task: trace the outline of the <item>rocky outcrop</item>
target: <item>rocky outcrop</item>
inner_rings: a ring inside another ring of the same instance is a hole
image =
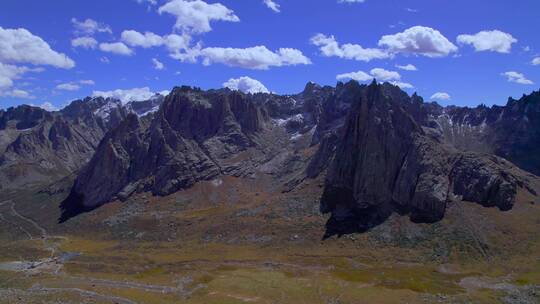
[[[131,114],[116,128],[109,132],[101,142],[94,156],[75,181],[70,197],[63,203],[64,219],[81,211],[89,210],[108,202],[115,198],[124,198],[136,191],[149,191],[156,195],[166,195],[191,186],[198,181],[212,179],[221,174],[236,175],[249,174],[254,165],[261,159],[270,158],[274,149],[269,145],[277,142],[272,140],[266,141],[265,134],[271,135],[267,128],[269,119],[264,109],[252,102],[245,94],[224,90],[205,92],[187,87],[174,89],[151,121],[146,122]],[[260,153],[248,153],[253,149]]]
[[[402,102],[385,93],[383,86],[374,83],[361,92],[351,109],[341,133],[333,162],[328,171],[324,192],[321,199],[321,212],[333,214],[328,224],[329,234],[366,230],[382,222],[394,212],[410,215],[411,220],[418,222],[434,222],[442,219],[448,202],[457,196],[488,206],[496,206],[505,211],[512,207],[518,187],[523,186],[525,178],[509,163],[495,156],[461,151],[446,143],[435,130],[422,127],[406,110]]]

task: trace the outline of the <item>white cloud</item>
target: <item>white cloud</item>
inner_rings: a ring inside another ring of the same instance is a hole
[[[401,82],[401,76],[398,72],[394,71],[390,71],[380,68],[373,68],[369,74],[363,71],[351,72],[337,75],[335,79],[340,80],[352,79],[361,82],[372,81],[370,80],[376,79],[383,82],[389,82],[395,85],[397,85],[403,88],[410,88],[414,87],[409,83]]]
[[[399,80],[401,79],[401,75],[397,72],[393,71],[389,71],[381,68],[375,68],[370,71],[370,74],[376,79],[383,81]]]
[[[164,64],[157,59],[156,58],[152,58],[152,62],[154,66],[155,69],[158,70],[163,70],[165,68]]]
[[[108,57],[104,56],[99,59],[102,63],[106,63],[106,64],[110,63],[110,61]]]
[[[245,93],[253,93],[251,94],[260,93],[269,93],[269,90],[259,81],[246,76],[238,78],[230,78],[227,82],[223,83],[223,86],[228,88],[232,90],[237,90],[241,91]]]
[[[292,65],[307,64],[311,64],[310,59],[303,55],[302,52],[296,49],[288,48],[280,48],[274,53],[264,46],[254,46],[256,47],[244,48],[227,48],[215,47],[205,48],[201,50],[199,55],[203,57],[203,65],[209,65],[213,63],[221,63],[229,66],[253,69],[265,70],[271,67],[276,67]]]
[[[40,68],[30,68],[22,66],[21,67],[0,62],[0,96],[5,96],[9,97],[31,99],[36,98],[26,91],[20,89],[14,88],[14,81],[21,78],[25,73],[30,72],[40,72],[44,70]]]
[[[76,91],[80,89],[80,85],[73,83],[63,83],[56,86],[57,91],[58,90],[71,91]]]
[[[95,85],[95,82],[92,80],[80,80],[79,83],[85,85]]]
[[[95,33],[112,33],[111,29],[108,25],[101,23],[89,18],[83,21],[79,21],[78,19],[72,17],[71,21],[73,24],[75,29],[75,33],[78,35],[84,34],[85,35],[92,35]]]
[[[366,1],[364,0],[338,0],[338,3],[363,3]]]
[[[142,101],[150,99],[156,93],[151,92],[148,87],[144,87],[140,88],[136,88],[123,90],[119,89],[111,91],[94,91],[92,94],[93,97],[97,97],[112,98],[118,99],[125,104],[131,101]]]
[[[510,82],[527,85],[534,84],[534,82],[526,78],[524,74],[517,72],[513,71],[509,71],[501,74],[506,77],[508,78],[506,79]]]
[[[186,34],[179,35],[175,34],[160,36],[154,33],[150,32],[141,33],[133,30],[129,30],[127,31],[123,31],[121,35],[121,40],[126,44],[133,47],[139,47],[148,48],[161,46],[165,46],[168,50],[172,58],[184,61],[196,61],[195,57],[198,55],[194,53],[190,53],[191,36]]]
[[[98,42],[93,37],[89,37],[85,36],[86,37],[82,37],[76,38],[71,41],[71,45],[74,47],[81,47],[87,49],[95,49],[97,46]]]
[[[184,0],[172,0],[159,8],[158,11],[160,14],[164,13],[168,13],[176,16],[176,21],[175,28],[186,32],[197,33],[204,33],[212,30],[210,23],[212,21],[220,21],[239,22],[240,20],[234,13],[234,12],[223,5],[218,3],[209,4],[203,1],[199,0],[188,1]]]
[[[411,71],[416,71],[418,70],[417,67],[411,64],[406,64],[408,65],[396,65],[396,67],[402,70]]]
[[[263,0],[264,4],[269,8],[275,12],[278,13],[280,12],[280,5],[275,2],[272,0]]]
[[[30,70],[26,67],[19,67],[14,65],[4,64],[0,62],[0,90],[12,87],[15,79],[19,79],[23,74],[29,71]]]
[[[402,32],[391,35],[386,35],[381,38],[377,44],[381,47],[385,47],[390,53],[400,53],[422,55],[428,57],[441,57],[448,56],[450,53],[458,51],[457,47],[438,31],[430,27],[418,26],[414,26]]]
[[[151,5],[155,5],[157,4],[157,0],[135,0],[140,4],[147,3]]]
[[[56,86],[57,91],[58,90],[71,91],[76,91],[80,89],[81,87],[81,85],[93,85],[96,83],[92,80],[80,80],[76,82],[74,82],[62,83]]]
[[[197,58],[202,55],[201,54],[202,47],[200,43],[196,43],[198,44],[193,47],[188,47],[184,49],[181,49],[173,50],[169,48],[170,52],[169,56],[174,59],[179,60],[182,62],[189,62],[193,63],[197,62]]]
[[[540,57],[537,57],[533,59],[531,63],[534,65],[540,65]]]
[[[402,89],[411,89],[415,87],[412,84],[404,82],[398,81],[391,81],[390,83],[401,88]]]
[[[370,71],[370,74],[363,71],[351,72],[337,75],[336,79],[340,81],[351,79],[361,82],[366,82],[375,79],[379,81],[388,82],[394,85],[398,86],[402,89],[406,89],[415,88],[412,84],[405,82],[401,82],[401,75],[397,72],[393,71],[389,71],[381,68],[375,68]]]
[[[69,69],[75,67],[75,62],[66,55],[52,50],[49,45],[44,40],[25,29],[21,28],[17,29],[5,29],[0,26],[0,62],[7,63],[28,63],[36,65],[49,65],[60,68]]]
[[[169,51],[174,52],[178,52],[176,51],[187,49],[189,46],[191,41],[191,37],[188,35],[183,34],[183,35],[172,34],[164,37],[164,43],[169,50]]]
[[[373,78],[374,77],[362,71],[356,71],[358,72],[353,72],[340,74],[336,76],[336,79],[339,80],[345,80],[350,79],[355,80],[361,82],[367,81],[371,81]]]
[[[490,51],[502,53],[510,53],[512,46],[512,44],[518,41],[511,34],[507,33],[497,30],[491,31],[482,31],[475,34],[471,35],[464,34],[457,37],[457,42],[461,44],[469,44],[473,46],[477,52],[482,51]]]
[[[18,89],[12,89],[14,90],[10,90],[4,91],[0,90],[0,97],[10,97],[24,99],[35,99],[35,96],[32,95],[28,92],[24,90]]]
[[[431,99],[436,100],[444,100],[444,101],[452,99],[451,98],[451,97],[448,93],[442,92],[437,92],[431,96]]]
[[[99,47],[101,51],[108,52],[120,55],[130,56],[133,54],[133,50],[126,46],[124,43],[120,42],[115,42],[117,43],[100,43]]]
[[[151,47],[160,46],[164,44],[164,39],[160,36],[151,32],[146,32],[143,34],[133,30],[122,31],[121,40],[126,44],[130,46],[137,47],[149,48]]]
[[[391,54],[383,50],[375,48],[364,48],[357,44],[347,44],[339,45],[334,36],[329,36],[319,33],[311,38],[311,43],[316,46],[318,46],[323,56],[329,57],[333,56],[342,58],[368,62],[374,59],[381,59],[390,58]]]

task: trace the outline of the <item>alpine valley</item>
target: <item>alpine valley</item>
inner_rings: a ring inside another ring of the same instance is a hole
[[[208,90],[185,86],[173,88],[167,96],[157,94],[148,100],[124,102],[113,98],[87,97],[54,112],[26,105],[0,110],[0,300],[9,303],[534,303],[540,302],[540,111],[540,90],[506,102],[506,106],[446,107],[406,93],[392,84],[374,82],[368,85],[352,81],[331,87],[308,83],[300,94],[288,95],[265,93],[248,94],[228,89]]]

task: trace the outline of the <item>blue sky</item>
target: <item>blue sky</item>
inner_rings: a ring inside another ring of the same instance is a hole
[[[61,107],[71,100],[94,94],[117,94],[144,94],[146,86],[153,92],[168,90],[177,85],[193,85],[206,89],[223,87],[224,83],[234,88],[255,91],[266,90],[282,94],[300,92],[308,81],[332,85],[339,79],[355,78],[365,83],[373,76],[400,84],[409,94],[416,91],[427,100],[437,99],[440,103],[474,106],[478,104],[505,104],[508,96],[518,97],[540,87],[540,35],[536,32],[540,27],[540,2],[536,0],[504,0],[482,1],[446,0],[221,0],[114,0],[73,1],[3,0],[0,5],[0,109],[24,103]],[[401,69],[408,65],[414,66],[416,71]]]

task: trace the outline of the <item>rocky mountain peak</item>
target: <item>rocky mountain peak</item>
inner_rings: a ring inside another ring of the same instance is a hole
[[[501,159],[494,156],[488,157],[484,154],[462,153],[440,141],[430,129],[424,129],[408,112],[400,100],[396,100],[394,94],[386,94],[385,86],[372,83],[361,94],[351,108],[338,140],[337,150],[332,164],[328,170],[324,192],[321,199],[321,211],[333,214],[328,223],[329,234],[363,231],[379,224],[395,212],[410,214],[411,221],[430,222],[441,220],[444,215],[447,203],[457,196],[489,206],[498,206],[502,211],[512,207],[518,187],[524,185],[525,175],[519,173],[513,174],[509,171],[511,166]]]
[[[205,91],[183,87],[173,90],[149,121],[144,121],[134,114],[128,114],[126,119],[104,137],[88,165],[84,168],[75,182],[70,195],[63,204],[64,220],[79,212],[93,209],[115,198],[126,198],[136,191],[150,191],[157,195],[165,195],[191,186],[198,181],[211,179],[222,174],[240,175],[251,167],[251,161],[247,160],[231,163],[230,158],[260,147],[270,151],[263,141],[269,120],[265,110],[251,100],[250,95],[228,90]]]

